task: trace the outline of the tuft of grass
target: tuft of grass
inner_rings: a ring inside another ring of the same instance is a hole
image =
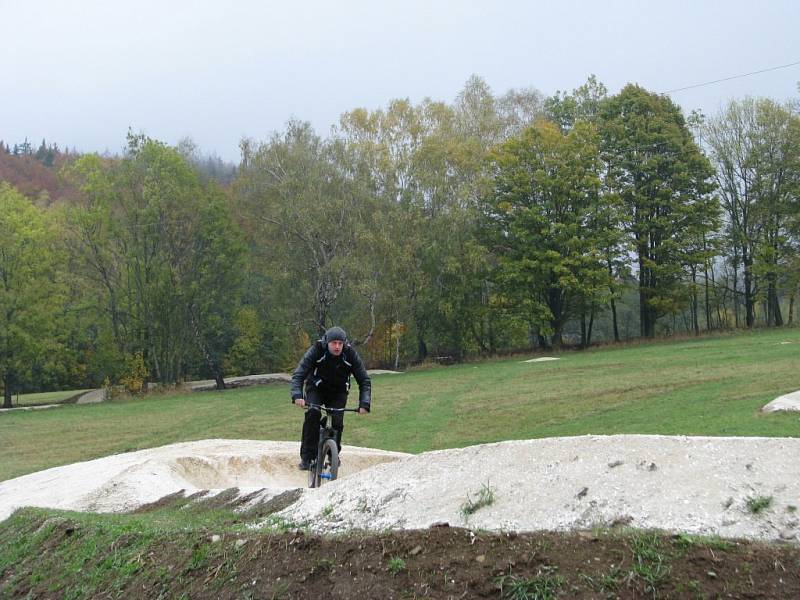
[[[295,531],[302,531],[308,533],[312,524],[312,520],[293,521],[273,514],[268,516],[263,520],[253,524],[249,527],[263,531],[268,531],[280,534]]]
[[[658,534],[654,532],[635,533],[629,543],[629,547],[633,554],[634,560],[632,574],[644,582],[646,593],[656,595],[659,589],[666,581],[669,575],[668,556],[661,548],[661,543]]]
[[[773,501],[773,496],[755,496],[746,498],[746,506],[749,512],[755,515],[764,511],[772,505]]]
[[[695,598],[703,598],[707,597],[701,592],[701,583],[697,580],[690,580],[686,582],[679,582],[676,586],[676,591],[680,594],[687,592],[691,594]]]
[[[565,578],[552,572],[552,569],[540,569],[537,575],[531,578],[526,578],[510,574],[496,579],[500,591],[501,597],[510,600],[555,600],[560,588],[565,584]]]
[[[323,558],[318,561],[311,569],[311,574],[329,573],[333,570],[334,566],[334,562],[329,559]]]
[[[698,541],[697,537],[690,534],[683,533],[679,533],[673,538],[672,543],[676,548],[683,552],[685,552],[691,548],[698,545]]]
[[[673,537],[672,544],[680,551],[684,553],[693,547],[697,546],[725,552],[733,550],[735,546],[733,543],[714,536],[701,536],[684,533],[679,533]]]
[[[612,595],[618,590],[624,579],[624,572],[618,567],[613,567],[609,573],[603,574],[597,577],[592,577],[586,574],[580,574],[580,578],[586,582],[590,586],[592,590],[610,595]]]
[[[387,564],[387,570],[392,576],[396,576],[400,573],[406,569],[406,563],[404,559],[400,557],[391,557]]]
[[[461,513],[465,520],[480,509],[493,504],[495,500],[495,495],[494,490],[487,481],[476,494],[474,499],[468,494],[466,502],[461,507]]]
[[[200,544],[194,548],[191,557],[184,570],[185,573],[202,569],[207,564],[209,557],[210,549],[207,544]]]

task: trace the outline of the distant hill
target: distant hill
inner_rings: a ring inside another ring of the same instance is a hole
[[[57,144],[47,144],[44,139],[36,150],[27,140],[21,143],[9,144],[0,139],[0,181],[8,182],[24,195],[46,206],[60,199],[74,196],[76,191],[59,173],[64,165],[79,158],[81,154],[60,149]],[[230,185],[238,170],[235,164],[224,161],[215,154],[204,154],[190,141],[183,141],[177,148],[187,161],[206,179],[215,181],[224,186]]]
[[[0,140],[0,181],[8,182],[20,192],[32,199],[46,204],[50,204],[60,198],[72,195],[74,189],[59,174],[60,169],[68,162],[75,159],[77,155],[60,151],[57,145],[48,145],[43,141],[38,150],[34,151],[27,141],[22,144],[15,144],[12,148]]]

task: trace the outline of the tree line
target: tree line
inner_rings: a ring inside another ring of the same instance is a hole
[[[166,384],[209,376],[222,388],[224,376],[288,369],[312,339],[333,323],[344,326],[372,366],[399,367],[425,360],[456,361],[472,356],[691,332],[792,323],[800,275],[800,207],[798,201],[800,129],[797,107],[767,99],[732,100],[717,116],[685,115],[669,98],[630,84],[613,96],[593,76],[575,90],[546,97],[531,88],[495,95],[482,79],[473,76],[453,102],[394,100],[384,108],[347,111],[326,138],[307,123],[293,120],[266,140],[242,139],[240,163],[234,170],[215,157],[203,158],[189,140],[173,147],[131,132],[124,156],[73,155],[58,168],[67,192],[57,198],[27,196],[5,182],[0,187],[0,375],[8,405],[13,391],[93,386],[135,378]]]

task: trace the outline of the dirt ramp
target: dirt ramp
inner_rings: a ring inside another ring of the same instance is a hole
[[[295,488],[306,488],[308,474],[298,470],[299,443],[243,440],[204,440],[121,454],[42,471],[0,483],[0,521],[20,506],[33,506],[85,511],[108,512],[132,510],[182,490],[189,494],[203,490],[219,491],[237,487],[245,495],[260,489],[262,500]],[[386,461],[395,461],[409,455],[349,446],[344,446],[340,479]]]
[[[565,530],[620,526],[800,543],[800,438],[726,438],[632,435],[615,435],[514,441],[423,453],[393,464],[378,466],[344,480],[332,482],[315,493],[306,494],[280,514],[289,520],[310,522],[313,529],[326,533],[353,529],[417,529],[441,523],[478,529],[513,531]]]
[[[289,489],[307,486],[308,477],[307,472],[300,471],[297,466],[299,459],[297,447],[286,451],[275,451],[258,456],[234,454],[207,456],[198,455],[179,457],[168,464],[175,476],[186,482],[188,488],[200,489],[253,488]],[[369,449],[345,446],[341,456],[342,464],[339,471],[340,479],[382,463],[395,461],[403,455],[396,453],[386,453]]]
[[[219,455],[215,456],[189,456],[179,457],[169,463],[175,475],[185,481],[188,487],[199,489],[254,488],[262,487],[277,488],[291,488],[304,486],[305,477],[296,467],[297,459],[295,454],[284,452],[258,456]]]

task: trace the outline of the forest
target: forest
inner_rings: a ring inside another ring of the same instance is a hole
[[[574,90],[546,96],[532,88],[495,94],[479,76],[471,77],[453,102],[397,99],[378,109],[355,108],[343,114],[326,137],[298,119],[266,139],[242,138],[237,166],[205,153],[187,138],[174,147],[131,130],[120,155],[82,153],[46,143],[0,141],[0,378],[6,407],[16,393],[122,384],[135,391],[144,381],[167,385],[209,377],[224,387],[223,377],[291,369],[308,345],[333,323],[344,327],[368,366],[399,369],[428,361],[445,363],[532,350],[552,350],[743,328],[791,326],[798,317],[796,298],[800,282],[800,104],[763,98],[732,99],[715,115],[685,114],[671,99],[630,83],[613,96],[594,76]]]

